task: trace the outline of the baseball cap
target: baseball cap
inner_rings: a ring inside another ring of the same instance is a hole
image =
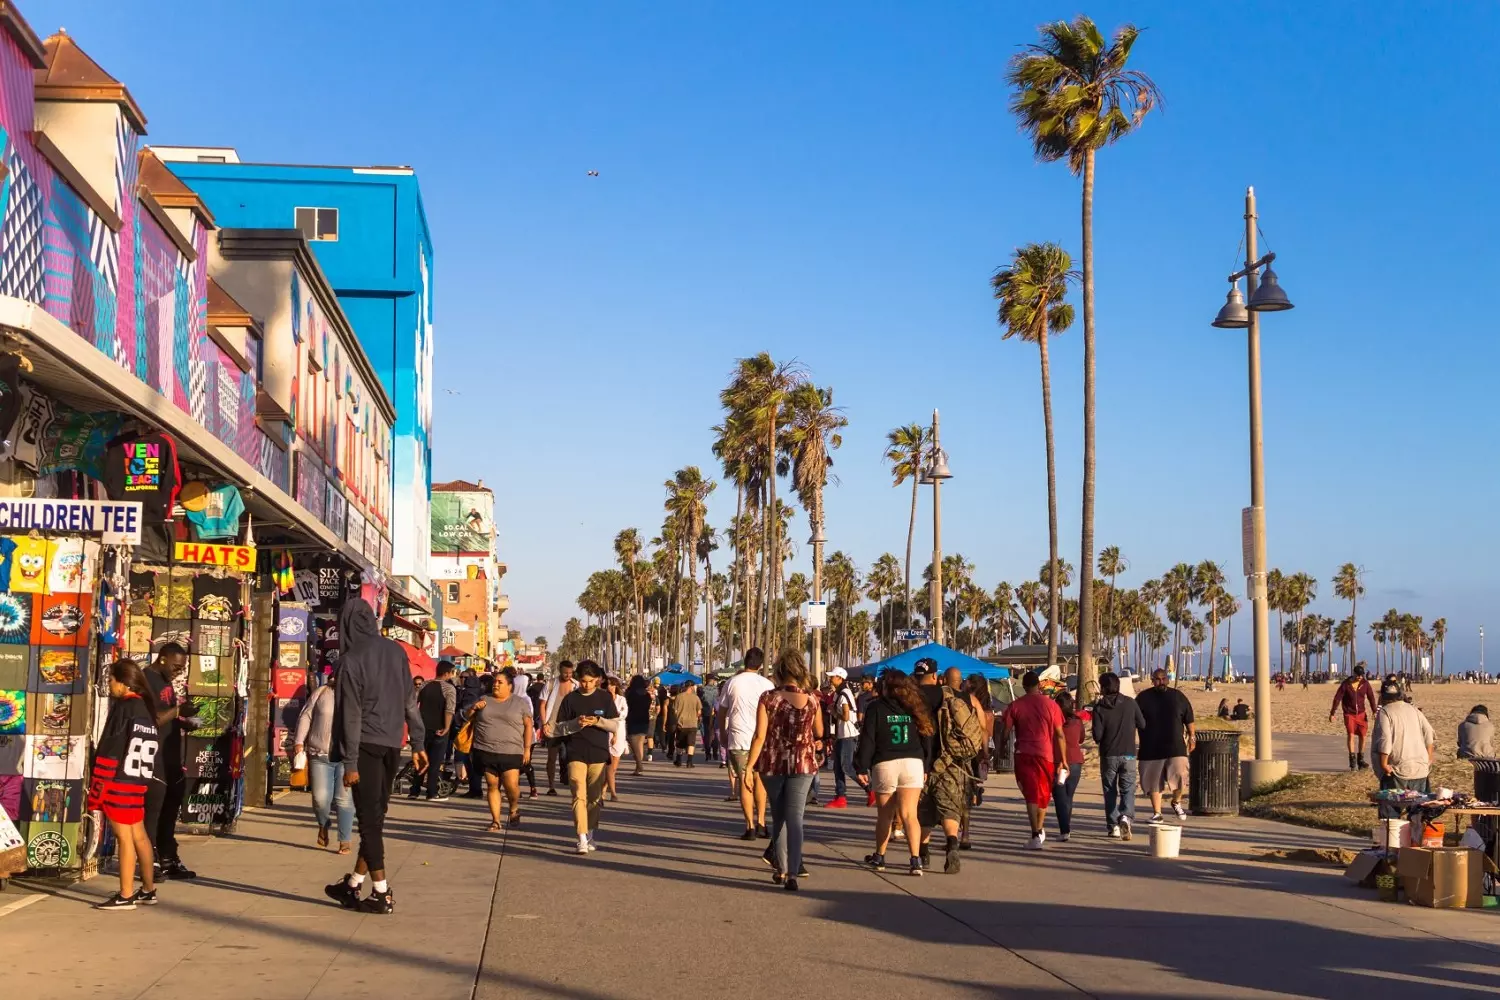
[[[841,667],[834,667],[827,672],[829,677],[835,677],[843,679],[847,679],[848,675],[847,671]]]
[[[937,671],[937,662],[931,658],[924,657],[918,660],[914,666],[912,672],[912,677],[922,677]]]

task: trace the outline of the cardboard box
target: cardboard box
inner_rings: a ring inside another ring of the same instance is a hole
[[[1438,908],[1477,908],[1483,906],[1484,855],[1478,851],[1466,848],[1438,848],[1409,847],[1400,849],[1397,872],[1409,902],[1416,905]]]
[[[1381,863],[1385,858],[1385,851],[1371,848],[1360,853],[1345,871],[1345,877],[1349,880],[1367,888],[1374,887],[1374,876]]]

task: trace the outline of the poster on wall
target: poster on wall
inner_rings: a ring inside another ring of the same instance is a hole
[[[490,515],[482,509],[481,494],[474,493],[442,492],[431,495],[431,551],[435,554],[485,554],[490,551],[493,528]]]

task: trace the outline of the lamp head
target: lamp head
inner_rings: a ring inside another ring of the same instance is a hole
[[[946,451],[940,447],[935,453],[932,463],[925,472],[924,477],[928,482],[952,479],[952,474],[947,463]]]
[[[1236,282],[1232,282],[1225,304],[1211,324],[1214,328],[1227,329],[1240,329],[1249,327],[1249,318],[1243,298]]]
[[[1255,311],[1285,311],[1294,307],[1280,286],[1274,270],[1267,265],[1260,283],[1250,298],[1246,308]]]

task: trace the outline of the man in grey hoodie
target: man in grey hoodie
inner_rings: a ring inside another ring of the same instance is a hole
[[[373,609],[361,598],[350,598],[340,613],[339,691],[333,720],[330,760],[344,763],[344,784],[352,789],[360,841],[355,871],[325,889],[327,895],[346,908],[387,915],[393,911],[393,900],[385,871],[383,828],[393,782],[399,765],[405,725],[418,774],[430,765],[423,749],[425,732],[414,694],[410,663],[398,643],[381,636]],[[360,890],[368,874],[373,883],[371,895],[361,901]]]
[[[1473,706],[1465,721],[1458,726],[1458,750],[1457,755],[1459,759],[1487,758],[1494,756],[1493,738],[1494,730],[1487,707],[1481,704]]]
[[[1138,735],[1147,728],[1144,716],[1135,700],[1120,693],[1120,678],[1111,671],[1098,678],[1102,695],[1093,708],[1092,734],[1101,754],[1100,767],[1110,839],[1130,840],[1138,772]]]

